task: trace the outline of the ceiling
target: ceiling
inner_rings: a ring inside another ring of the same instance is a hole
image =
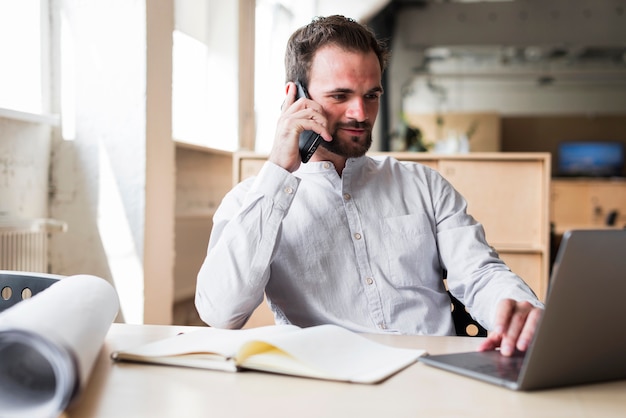
[[[455,61],[490,63],[499,67],[550,65],[573,71],[597,70],[601,69],[620,72],[626,71],[626,0],[496,0],[488,1],[466,0],[449,1],[435,0],[387,0],[384,5],[370,0],[376,11],[368,17],[369,22],[379,32],[399,37],[405,48],[422,55],[423,59],[417,70],[426,71],[444,67],[446,62]]]

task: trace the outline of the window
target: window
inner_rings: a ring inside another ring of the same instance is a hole
[[[8,109],[37,114],[48,112],[47,94],[44,90],[47,86],[47,60],[43,58],[47,52],[47,45],[43,44],[42,40],[47,39],[46,26],[47,19],[43,18],[47,16],[47,0],[0,0],[0,55],[2,59],[0,70],[0,108]]]
[[[310,1],[274,0],[257,0],[256,5],[255,88],[256,137],[255,150],[262,153],[267,153],[271,150],[277,121],[280,115],[281,105],[284,99],[284,87],[285,83],[284,60],[285,47],[290,36],[296,28],[309,22],[314,13],[314,3]]]
[[[237,150],[238,145],[238,29],[237,25],[238,17],[237,2],[201,1],[190,1],[177,0],[175,4],[175,30],[173,36],[172,134],[175,140],[192,144],[231,151]]]

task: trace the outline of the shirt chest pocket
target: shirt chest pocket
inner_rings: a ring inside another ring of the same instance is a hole
[[[439,266],[437,244],[430,219],[424,214],[412,214],[389,218],[381,220],[382,238],[387,258],[389,277],[395,286],[406,287],[419,287],[428,286],[430,281],[437,278]]]

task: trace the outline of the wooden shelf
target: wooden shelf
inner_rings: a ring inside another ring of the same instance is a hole
[[[193,298],[197,274],[204,259],[212,225],[212,218],[223,197],[232,187],[232,174],[233,153],[176,141],[176,190],[175,213],[175,252],[174,273],[175,283],[174,296],[176,301]]]
[[[233,153],[232,151],[214,148],[183,141],[184,140],[174,140],[176,147],[178,148],[205,153],[211,155],[222,155],[232,157]]]
[[[178,219],[212,219],[215,212],[214,210],[199,210],[197,211],[189,211],[178,213],[176,213],[175,217],[178,221]]]
[[[581,229],[615,227],[626,227],[626,179],[620,178],[599,179],[593,178],[572,178],[562,179],[552,179],[551,188],[550,220],[554,225],[556,234],[561,234],[568,229]],[[615,210],[617,214],[614,225],[607,225],[608,215]]]

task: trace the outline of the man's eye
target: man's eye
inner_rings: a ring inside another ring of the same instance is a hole
[[[346,95],[344,94],[336,94],[332,96],[332,98],[338,101],[342,101],[346,99]]]
[[[380,94],[378,93],[373,93],[365,96],[366,99],[369,100],[378,100],[380,98]]]

